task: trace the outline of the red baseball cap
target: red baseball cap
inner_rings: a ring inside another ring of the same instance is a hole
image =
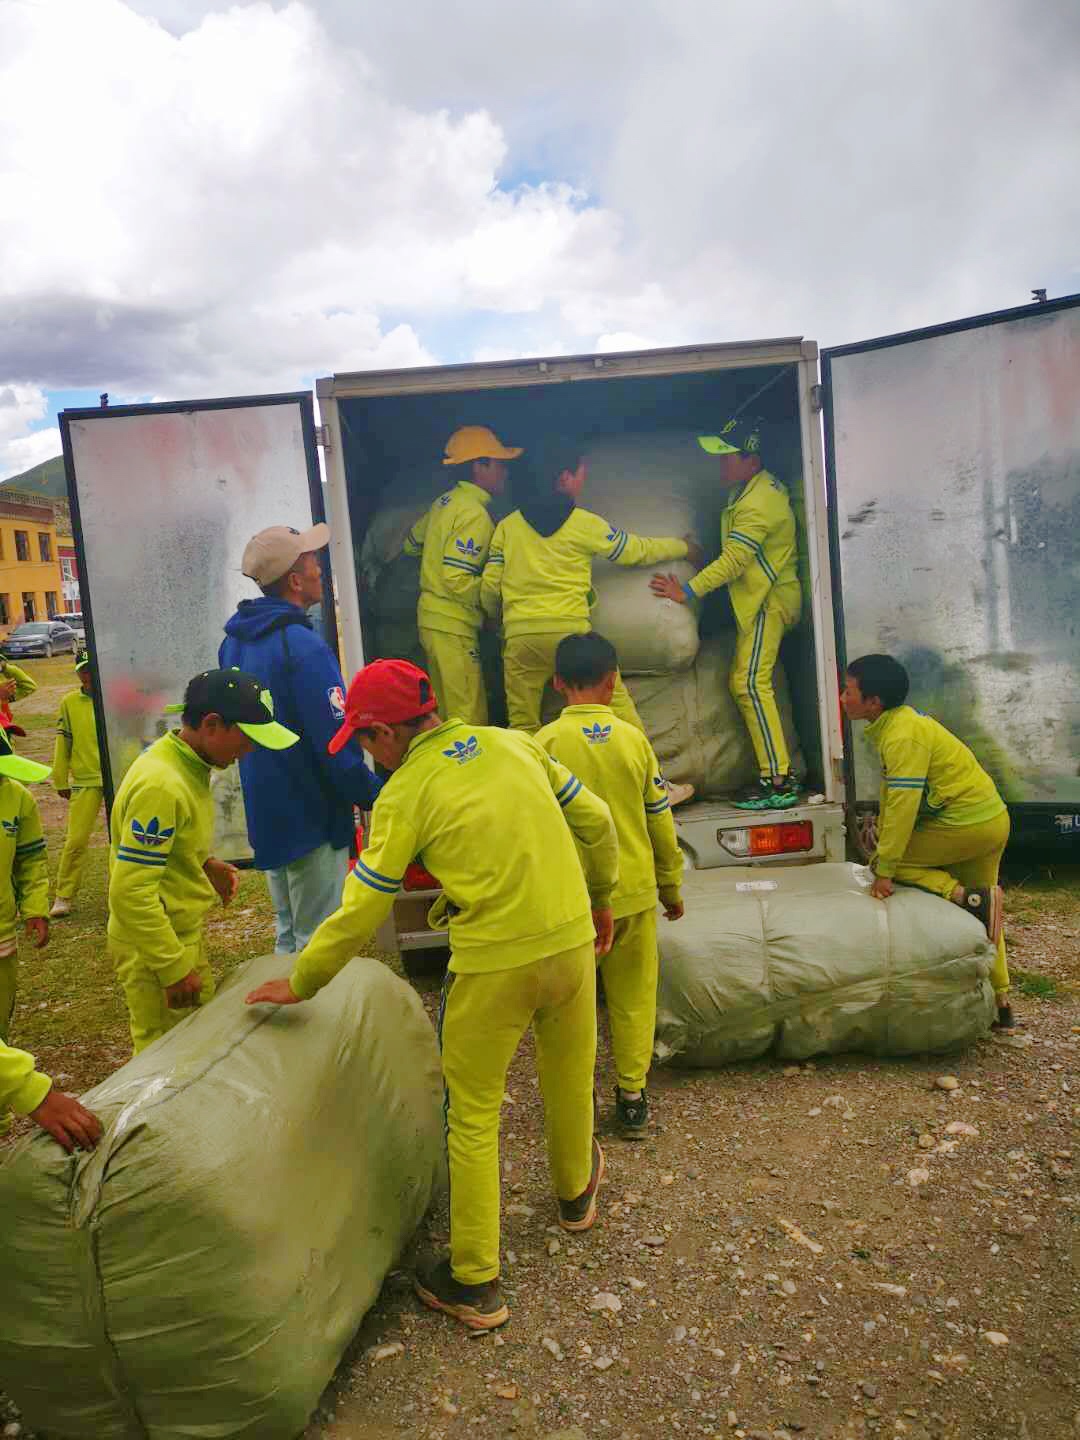
[[[356,731],[379,722],[390,725],[430,713],[437,708],[437,701],[428,674],[410,662],[399,659],[379,659],[366,666],[355,675],[348,688],[345,703],[345,721],[329,743],[328,750],[335,755],[346,745]]]

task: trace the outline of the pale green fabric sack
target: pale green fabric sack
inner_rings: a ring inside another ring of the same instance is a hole
[[[356,960],[314,1000],[291,1008],[244,1007],[247,990],[288,970],[288,960],[271,956],[251,961],[210,1003],[83,1098],[107,1126],[96,1153],[71,1160],[44,1135],[20,1143],[0,1165],[1,1386],[21,1408],[28,1425],[65,1440],[296,1440],[337,1364],[444,1179],[442,1088],[434,1031],[415,992],[376,960]]]
[[[785,1060],[855,1051],[881,1057],[960,1049],[988,1031],[996,1013],[989,973],[993,950],[980,923],[957,906],[923,891],[901,887],[884,903],[869,896],[869,871],[847,863],[786,868],[728,868],[687,873],[684,888],[686,915],[678,922],[661,927],[661,958],[655,1052],[661,1064],[709,1067],[772,1053]]]

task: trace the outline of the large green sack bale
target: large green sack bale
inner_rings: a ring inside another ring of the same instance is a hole
[[[4,1320],[0,1332],[0,1385],[21,1408],[29,1425],[66,1440],[295,1439],[443,1179],[442,1092],[434,1033],[416,993],[377,961],[356,960],[315,1000],[295,1007],[245,1008],[246,991],[288,969],[281,956],[251,961],[212,1002],[83,1098],[107,1127],[96,1153],[71,1160],[47,1137],[24,1140],[0,1166],[0,1269]]]
[[[947,1052],[967,1045],[988,1031],[996,1013],[989,973],[993,952],[982,925],[959,907],[923,891],[901,887],[884,903],[869,895],[869,872],[848,863],[786,868],[729,868],[688,873],[684,889],[687,914],[678,923],[663,927],[655,1051],[659,1062],[680,1066],[710,1067],[767,1054],[791,1060],[853,1051],[882,1056]]]
[[[666,676],[626,676],[627,685],[667,780],[694,785],[698,798],[721,798],[757,779],[759,769],[747,728],[730,692],[728,681],[736,638],[735,630],[724,630],[704,640],[689,671]],[[779,662],[773,675],[777,703],[794,773],[802,777],[805,767],[794,725],[791,702],[784,668]]]

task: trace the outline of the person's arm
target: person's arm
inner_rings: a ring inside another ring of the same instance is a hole
[[[102,1127],[96,1116],[85,1109],[77,1099],[55,1088],[50,1077],[36,1070],[33,1056],[0,1042],[0,1109],[9,1108],[17,1115],[28,1116],[51,1135],[69,1153],[75,1148],[92,1149],[100,1137]]]
[[[344,689],[341,673],[329,646],[305,630],[306,642],[294,641],[294,645],[303,644],[303,651],[298,651],[291,679],[291,692],[299,718],[299,728],[305,740],[310,743],[316,764],[328,788],[352,804],[366,811],[372,809],[383,783],[367,765],[358,744],[347,744],[336,756],[328,752],[329,742],[340,727],[342,714],[334,709]]]
[[[66,703],[62,703],[57,722],[57,735],[54,748],[51,782],[54,788],[66,798],[70,797],[70,762],[72,747],[72,734],[70,717]]]
[[[490,517],[482,505],[459,507],[445,542],[442,558],[442,575],[444,586],[449,594],[466,605],[479,607],[482,577],[494,528]]]
[[[894,876],[906,850],[917,819],[927,782],[929,754],[925,746],[903,737],[883,746],[881,756],[884,772],[883,789],[884,801],[879,818],[877,851],[872,861],[872,868],[878,877],[890,879]]]
[[[602,556],[617,565],[630,567],[653,564],[688,557],[689,545],[687,539],[672,537],[642,537],[617,528],[598,515],[579,508],[577,512],[583,524],[588,548],[593,555]]]
[[[112,854],[108,896],[109,910],[123,941],[137,948],[164,989],[185,979],[189,973],[183,947],[168,919],[159,894],[160,882],[175,841],[176,815],[175,800],[165,791],[145,784],[128,791],[120,838]]]
[[[497,619],[501,608],[501,590],[504,571],[504,533],[501,521],[491,538],[481,580],[480,591],[480,603],[485,614],[491,620]]]
[[[403,542],[402,549],[405,554],[415,558],[422,555],[424,543],[431,513],[429,508],[408,531]]]
[[[28,932],[34,934],[39,948],[47,942],[48,934],[49,887],[46,842],[38,808],[32,796],[28,794],[24,799],[21,811],[12,875],[13,889],[20,913]]]
[[[526,737],[543,764],[548,781],[570,828],[576,838],[593,909],[603,909],[610,906],[611,895],[618,880],[618,842],[614,824],[607,803],[584,786],[580,779],[553,757],[532,737]]]
[[[1,673],[8,679],[13,680],[16,686],[14,700],[20,700],[37,691],[37,682],[26,672],[9,661],[3,664]]]
[[[339,909],[320,925],[296,960],[290,979],[267,982],[247,995],[247,1004],[266,1003],[287,1004],[311,998],[343,969],[389,914],[405,871],[421,848],[412,820],[383,795],[373,810],[370,844],[358,858],[354,869],[346,881]]]
[[[642,796],[647,828],[652,849],[659,896],[669,919],[679,918],[683,912],[681,887],[684,868],[682,855],[677,842],[675,824],[666,789],[655,755],[649,745],[648,750],[649,767],[646,774]]]
[[[747,502],[735,508],[727,539],[717,559],[694,575],[685,585],[690,597],[699,599],[732,581],[753,563],[758,562],[774,582],[777,578],[765,556],[764,546],[769,533],[769,519]]]

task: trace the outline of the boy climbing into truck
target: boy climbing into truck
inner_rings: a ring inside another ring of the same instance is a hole
[[[1012,1028],[1014,1021],[1010,1005],[999,868],[1010,833],[1009,812],[989,775],[983,770],[968,747],[935,720],[906,704],[910,681],[905,667],[889,655],[871,654],[849,663],[841,699],[847,719],[868,721],[866,735],[878,754],[882,775],[876,852],[870,861],[875,877],[870,894],[885,901],[899,884],[919,887],[957,904],[980,920],[997,951],[990,973],[997,1004],[997,1028]]]
[[[488,723],[487,699],[479,649],[479,635],[484,619],[479,600],[481,578],[494,526],[487,509],[493,497],[503,493],[510,463],[522,455],[522,448],[504,445],[487,426],[465,426],[455,431],[446,443],[443,465],[450,468],[457,482],[435,500],[424,516],[408,531],[403,548],[407,555],[422,556],[417,624],[431,679],[442,713],[474,725]]]
[[[504,635],[504,679],[510,727],[534,733],[540,728],[543,691],[553,676],[555,653],[562,638],[588,630],[593,559],[598,556],[620,566],[644,566],[687,557],[699,565],[703,553],[692,537],[640,537],[620,529],[579,505],[587,479],[587,462],[583,447],[572,441],[552,442],[522,477],[520,506],[495,527],[479,595],[485,614],[495,619],[501,612]],[[616,715],[639,730],[645,730],[621,677],[617,675],[610,704]],[[694,793],[691,786],[671,786],[670,803],[678,804]]]
[[[103,788],[93,700],[93,669],[87,652],[83,650],[77,655],[75,668],[81,686],[63,696],[58,717],[51,781],[58,794],[68,802],[67,830],[56,881],[56,893],[49,916],[54,919],[69,915],[82,881],[90,838],[102,804]]]
[[[799,785],[794,775],[775,697],[773,677],[783,637],[799,620],[802,595],[797,569],[796,525],[787,490],[762,464],[760,423],[732,418],[718,435],[699,435],[698,444],[705,452],[719,457],[719,484],[731,493],[722,516],[720,556],[684,584],[675,575],[656,574],[649,583],[657,597],[687,604],[727,585],[736,621],[737,639],[728,682],[749,733],[759,767],[759,779],[732,801],[738,807],[757,810],[789,808],[799,802]]]
[[[610,703],[618,677],[618,658],[613,644],[596,632],[564,637],[555,654],[555,686],[567,702],[558,720],[540,730],[536,739],[549,754],[573,772],[609,805],[619,841],[619,879],[612,896],[614,938],[611,950],[599,962],[608,1012],[616,1071],[615,1121],[622,1138],[637,1140],[648,1137],[648,1104],[646,1086],[655,1030],[658,963],[656,920],[657,890],[668,921],[678,920],[683,914],[681,884],[683,865],[668,797],[652,747],[643,733],[614,714]]]
[[[330,746],[339,750],[355,739],[392,775],[373,805],[370,839],[346,885],[340,910],[322,925],[296,961],[290,978],[269,982],[247,995],[248,1003],[294,1004],[311,998],[349,962],[390,911],[406,867],[419,855],[444,888],[430,920],[448,927],[451,957],[440,1020],[450,1178],[450,1257],[422,1270],[415,1283],[420,1300],[474,1329],[494,1329],[510,1316],[499,1290],[499,1126],[507,1069],[525,1031],[532,1026],[544,1107],[549,1162],[561,1227],[576,1234],[593,1226],[606,1161],[593,1135],[593,1088],[596,1049],[595,956],[611,947],[611,896],[618,873],[618,843],[609,809],[568,769],[550,758],[530,735],[441,718],[430,678],[404,660],[378,660],[358,672],[348,690],[345,721]]]

